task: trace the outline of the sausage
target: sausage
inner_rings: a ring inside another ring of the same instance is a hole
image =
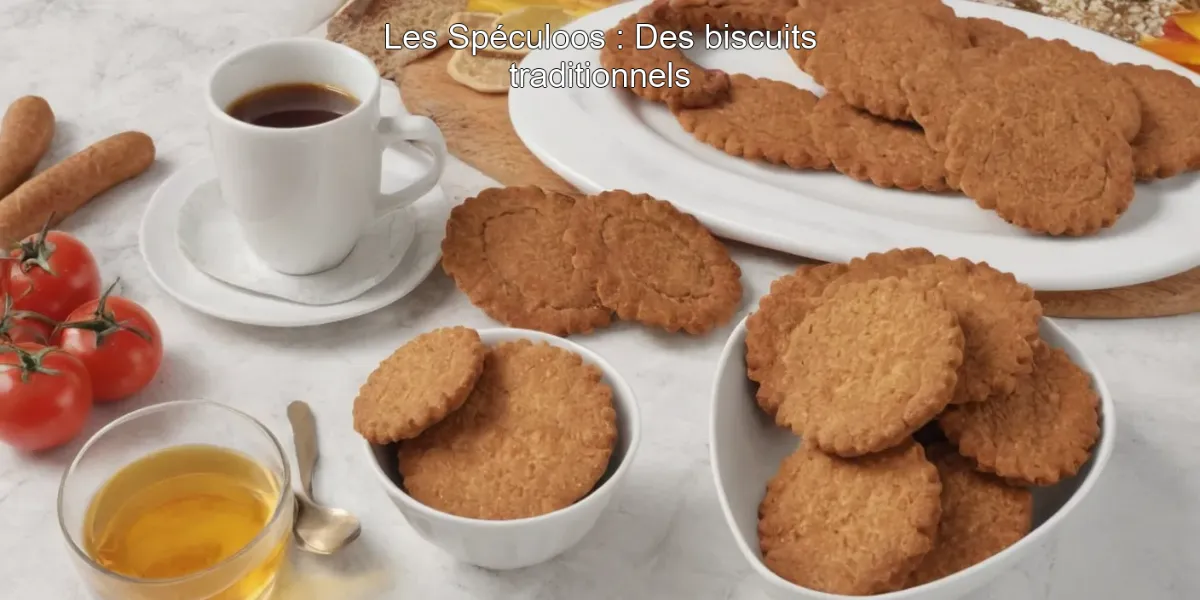
[[[9,107],[0,123],[0,198],[4,197],[15,189],[29,177],[50,146],[55,131],[55,117],[48,103],[43,98],[36,96],[24,96],[13,102]]]
[[[0,201],[0,245],[10,245],[40,230],[53,215],[53,225],[65,218],[93,198],[113,187],[144,172],[155,160],[155,147],[150,137],[141,132],[129,131],[112,136],[94,144],[33,177]]]

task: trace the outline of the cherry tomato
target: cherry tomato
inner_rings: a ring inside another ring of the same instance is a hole
[[[0,345],[0,441],[25,451],[45,450],[67,443],[81,431],[93,405],[91,384],[86,368],[79,359],[59,349],[30,343],[12,345]]]
[[[93,394],[96,402],[108,402],[122,399],[141,391],[154,377],[162,363],[163,347],[158,325],[148,311],[129,299],[109,295],[116,282],[97,299],[78,306],[55,331],[52,341],[57,346],[81,360],[91,377]]]
[[[9,290],[13,298],[14,310],[35,312],[60,322],[75,308],[88,301],[96,299],[100,294],[100,272],[93,255],[80,240],[64,232],[45,230],[26,239],[10,254],[14,261],[10,269]]]

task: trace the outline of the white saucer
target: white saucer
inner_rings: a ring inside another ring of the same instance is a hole
[[[243,290],[216,280],[196,269],[179,248],[176,233],[182,207],[194,190],[210,179],[211,173],[203,162],[183,168],[166,180],[153,195],[145,210],[139,232],[139,248],[151,275],[162,288],[179,302],[195,310],[223,320],[246,324],[271,327],[293,327],[319,325],[345,320],[375,311],[391,304],[407,295],[423,281],[438,263],[445,226],[451,208],[450,201],[438,187],[409,207],[417,216],[417,235],[403,259],[389,277],[365,293],[343,303],[320,306],[300,304]],[[421,173],[418,159],[390,150],[384,153],[384,171],[382,187],[385,191],[398,189]]]
[[[176,239],[186,258],[200,271],[224,283],[250,291],[308,305],[327,305],[344,303],[364,293],[385,280],[401,262],[415,237],[416,227],[414,212],[407,207],[388,213],[371,222],[354,248],[339,264],[322,272],[306,275],[289,275],[273,270],[256,256],[245,239],[236,217],[222,197],[218,180],[209,161],[187,169],[209,167],[209,180],[195,188],[181,208]]]

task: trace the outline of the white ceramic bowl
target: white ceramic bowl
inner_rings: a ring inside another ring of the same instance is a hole
[[[797,447],[799,439],[790,432],[775,425],[757,406],[754,400],[756,385],[747,378],[745,360],[745,320],[733,330],[720,357],[713,389],[710,430],[711,463],[719,499],[727,522],[742,554],[765,581],[766,591],[777,600],[838,600],[852,597],[810,590],[788,582],[768,569],[763,562],[757,535],[758,509],[768,480],[773,476],[780,462]],[[1094,363],[1050,320],[1043,318],[1040,330],[1044,341],[1067,352],[1073,360],[1091,375],[1094,387],[1101,399],[1101,434],[1090,459],[1076,476],[1049,487],[1034,489],[1034,530],[1020,541],[985,561],[948,577],[916,588],[870,597],[874,600],[954,600],[982,587],[1046,540],[1090,492],[1110,459],[1115,441],[1114,407],[1109,392]]]
[[[532,330],[497,328],[479,330],[482,341],[489,346],[520,339],[542,342],[572,351],[582,356],[585,363],[598,367],[603,372],[603,381],[612,388],[614,408],[617,414],[618,437],[607,470],[591,493],[571,506],[537,517],[500,521],[465,518],[433,509],[415,500],[404,491],[398,468],[395,447],[365,443],[365,451],[384,490],[409,523],[421,537],[463,562],[489,569],[502,570],[521,568],[548,561],[576,545],[593,527],[627,472],[639,445],[641,428],[639,410],[633,391],[610,364],[594,352],[568,340]]]

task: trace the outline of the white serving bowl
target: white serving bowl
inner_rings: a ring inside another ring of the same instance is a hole
[[[612,388],[618,435],[608,468],[594,489],[585,497],[568,507],[537,517],[501,521],[466,518],[439,511],[420,503],[405,492],[397,464],[397,454],[395,445],[381,446],[364,442],[366,455],[386,493],[405,518],[421,537],[463,562],[489,569],[503,570],[527,567],[550,560],[574,546],[591,530],[625,476],[639,446],[641,427],[639,409],[633,391],[612,366],[597,354],[574,342],[537,331],[507,328],[479,329],[481,340],[490,347],[503,342],[525,339],[545,343],[580,354],[585,362],[602,370],[603,381]]]
[[[763,562],[757,534],[758,510],[767,482],[775,473],[780,462],[797,447],[799,440],[793,433],[777,426],[760,410],[755,401],[756,384],[747,379],[745,359],[745,323],[744,319],[732,332],[719,359],[713,390],[710,430],[711,462],[720,504],[738,547],[754,569],[765,581],[765,587],[770,596],[779,600],[839,600],[853,597],[815,591],[798,586],[780,577],[767,568]],[[1034,502],[1033,530],[1020,541],[981,563],[942,579],[911,589],[870,597],[874,600],[954,600],[982,587],[1044,542],[1091,491],[1109,461],[1115,442],[1115,411],[1110,394],[1095,365],[1052,320],[1042,319],[1040,330],[1043,341],[1063,350],[1090,375],[1101,400],[1100,408],[1101,432],[1090,459],[1076,476],[1049,487],[1033,488]]]

